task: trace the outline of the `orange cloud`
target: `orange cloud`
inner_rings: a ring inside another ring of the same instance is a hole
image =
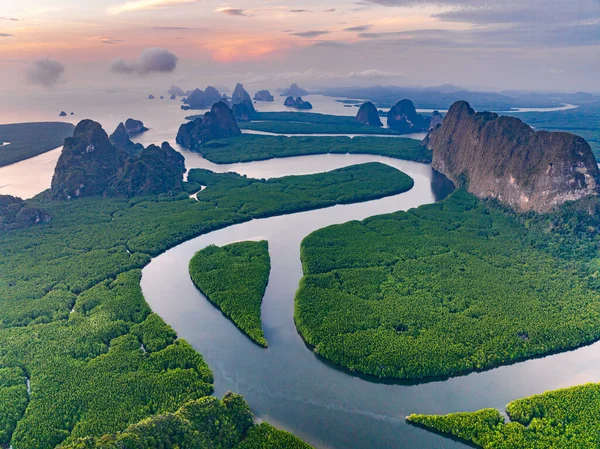
[[[213,60],[221,62],[232,62],[262,60],[283,56],[285,52],[299,46],[298,43],[288,39],[277,39],[266,37],[239,36],[237,37],[222,38],[218,37],[209,42],[204,41],[199,45],[209,52]]]

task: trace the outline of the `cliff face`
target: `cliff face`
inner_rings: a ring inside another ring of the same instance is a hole
[[[477,113],[465,102],[460,101],[451,107],[441,126],[431,132],[427,146],[433,150],[433,168],[444,174],[458,186],[463,186],[480,198],[494,198],[517,211],[547,212],[567,201],[577,200],[587,196],[599,194],[600,173],[590,147],[584,139],[567,133],[540,131],[536,132],[520,120],[512,117],[501,117],[494,113],[487,112]]]
[[[412,100],[405,99],[400,101],[388,111],[387,121],[388,127],[393,129],[402,133],[412,133],[426,131],[429,129],[430,121],[418,114]]]
[[[376,107],[370,102],[365,102],[360,108],[358,112],[355,120],[366,125],[375,127],[379,127],[383,126],[379,116],[379,113]]]
[[[183,174],[185,170],[185,162],[183,156],[175,151],[166,143],[160,148],[152,145],[146,149],[129,141],[124,125],[120,125],[112,136],[116,143],[112,143],[106,133],[99,124],[90,120],[84,120],[77,125],[73,137],[66,140],[53,176],[51,190],[54,197],[60,199],[67,199],[86,196],[95,196],[128,197],[166,193],[177,193],[183,190]]]
[[[294,99],[295,98],[291,96],[286,98],[284,102],[284,106],[292,107],[301,110],[309,110],[313,109],[313,107],[311,103],[307,101],[305,101],[300,97],[298,97]]]
[[[198,146],[211,140],[222,139],[242,135],[233,113],[226,104],[222,102],[215,103],[210,112],[208,112],[202,117],[188,123],[181,125],[176,140],[177,143],[185,147],[195,150]]]

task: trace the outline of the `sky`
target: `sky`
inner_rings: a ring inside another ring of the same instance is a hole
[[[239,81],[251,88],[284,86],[294,82],[308,87],[385,85],[408,86],[432,86],[450,83],[472,89],[493,90],[509,89],[600,92],[600,0],[230,0],[1,0],[0,5],[0,90],[61,89],[158,86],[177,84],[186,89],[210,84],[231,86]]]

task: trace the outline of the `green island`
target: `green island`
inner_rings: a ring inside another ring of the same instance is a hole
[[[75,126],[69,123],[57,122],[41,122],[39,123],[24,123],[0,125],[0,143],[9,143],[8,145],[0,146],[0,167],[12,164],[41,154],[57,148],[63,145],[65,138],[72,136]]]
[[[367,201],[406,192],[414,186],[414,180],[399,170],[384,164],[373,162],[346,167],[329,172],[298,176],[289,176],[264,180],[250,179],[236,173],[216,174],[206,169],[196,169],[189,171],[188,180],[194,187],[192,191],[198,191],[201,186],[210,186],[217,183],[220,188],[207,188],[198,194],[198,199],[205,203],[210,202],[216,208],[236,211],[243,214],[252,213],[256,219],[271,216],[275,210],[279,215],[332,206],[338,204],[347,204]]]
[[[456,413],[442,416],[434,415],[411,415],[406,419],[410,423],[446,435],[451,436],[485,449],[584,449],[600,447],[600,418],[597,413],[597,406],[600,401],[600,384],[588,384],[549,392],[509,403],[505,409],[511,421],[506,422],[504,417],[495,409],[486,409],[475,412]]]
[[[463,190],[458,190],[444,201],[410,210],[329,227],[314,232],[303,241],[301,251],[304,274],[295,302],[295,320],[300,333],[319,355],[352,371],[385,378],[404,379],[422,379],[453,376],[577,347],[600,338],[600,297],[597,218],[586,210],[598,210],[597,199],[588,199],[589,204],[566,206],[551,215],[516,214],[493,202],[480,201]]]
[[[200,146],[198,150],[202,156],[213,163],[226,164],[299,156],[322,154],[369,154],[425,163],[431,163],[432,153],[417,140],[404,138],[372,137],[356,137],[352,138],[344,136],[328,137],[302,136],[291,137],[281,136],[269,136],[245,134],[243,136],[229,139],[212,141]]]
[[[255,342],[264,347],[268,346],[261,324],[261,304],[268,284],[271,265],[267,241],[254,242],[249,241],[231,244],[223,247],[210,246],[198,252],[190,262],[189,269],[191,277],[198,289],[246,334]]]
[[[241,396],[229,393],[222,400],[212,397],[205,397],[188,403],[175,412],[156,415],[130,426],[122,432],[106,435],[99,438],[91,437],[82,438],[72,443],[60,446],[61,449],[111,449],[186,448],[271,449],[310,449],[311,447],[287,432],[278,430],[266,423],[253,425],[253,416],[248,405]]]
[[[367,164],[320,175],[292,177],[268,181],[247,179],[234,174],[217,174],[202,170],[191,170],[190,179],[208,187],[194,200],[183,194],[176,196],[154,196],[130,199],[93,196],[68,201],[54,200],[48,191],[26,202],[33,207],[42,207],[53,219],[48,223],[0,233],[0,340],[3,344],[0,354],[0,398],[4,399],[0,414],[0,444],[19,449],[49,449],[61,444],[71,444],[81,438],[114,434],[151,416],[175,412],[187,403],[204,398],[213,392],[213,377],[202,356],[151,311],[143,297],[140,286],[141,269],[155,256],[174,246],[198,235],[256,218],[282,214],[334,204],[338,201],[359,201],[396,192],[401,186],[408,189],[413,180],[401,172],[380,164]],[[262,429],[252,432],[259,448],[261,435],[268,437],[274,432]],[[362,185],[362,191],[351,193],[357,183]],[[199,184],[187,184],[189,190],[199,189]],[[365,183],[364,179],[377,179],[377,183]]]

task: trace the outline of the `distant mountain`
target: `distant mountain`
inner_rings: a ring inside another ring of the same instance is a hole
[[[452,106],[441,124],[428,137],[427,145],[433,152],[433,168],[444,174],[459,187],[464,187],[479,198],[493,198],[517,211],[548,212],[565,202],[598,195],[600,184],[600,172],[589,145],[583,138],[567,133],[559,132],[535,131],[517,118],[502,116],[489,112],[475,112],[467,102],[459,101]]]
[[[455,90],[458,86],[445,85],[432,88],[409,88],[390,86],[381,86],[346,88],[330,88],[323,91],[324,95],[346,98],[359,98],[371,101],[379,108],[390,108],[400,100],[404,98],[410,98],[418,108],[427,109],[448,109],[454,102],[462,100],[467,101],[477,110],[508,111],[512,108],[527,107],[557,107],[565,103],[580,104],[600,101],[600,96],[582,93],[572,94],[550,94],[515,92],[480,92],[461,89]]]
[[[310,95],[308,91],[300,87],[298,84],[294,83],[289,88],[283,89],[279,89],[280,93],[281,91],[281,96],[284,96],[289,97],[287,96],[298,97]]]

